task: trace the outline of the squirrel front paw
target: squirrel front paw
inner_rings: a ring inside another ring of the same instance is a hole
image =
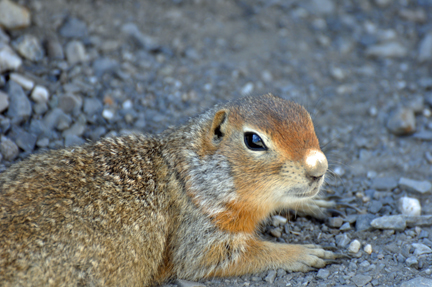
[[[288,260],[282,268],[288,271],[299,272],[305,272],[324,267],[328,264],[336,263],[336,259],[344,257],[343,255],[333,253],[332,251],[326,250],[321,247],[317,245],[311,244],[305,245],[286,245],[284,246],[290,254]]]

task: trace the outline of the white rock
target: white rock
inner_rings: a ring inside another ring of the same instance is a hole
[[[432,249],[429,247],[421,243],[414,243],[411,245],[415,248],[414,253],[414,255],[419,256],[419,255],[428,254],[432,253]]]
[[[330,73],[333,78],[340,81],[345,79],[346,75],[344,71],[340,68],[336,67],[334,67],[330,69]]]
[[[13,71],[18,69],[22,64],[22,59],[7,45],[0,43],[0,73],[2,73],[8,71]]]
[[[423,194],[428,193],[430,193],[432,189],[432,184],[428,181],[419,181],[401,177],[399,181],[399,186],[403,189],[419,192]]]
[[[106,109],[104,111],[103,109],[102,115],[105,119],[109,120],[113,118],[114,116],[114,112],[112,110]]]
[[[395,58],[400,58],[406,56],[408,52],[407,48],[406,48],[399,43],[397,42],[387,42],[389,43],[385,43],[371,46],[366,51],[366,55],[369,57],[376,57]]]
[[[352,241],[349,246],[348,249],[349,252],[354,254],[358,253],[361,247],[361,243],[356,239]]]
[[[370,255],[372,252],[373,251],[372,248],[371,244],[367,244],[364,248],[364,250],[366,253]]]
[[[131,100],[127,100],[125,101],[124,101],[122,105],[123,109],[131,109],[133,105]]]
[[[423,62],[427,61],[432,60],[432,31],[425,35],[425,36],[421,41],[419,45],[418,58],[417,58],[419,62]]]
[[[0,26],[4,27],[9,30],[17,29],[27,27],[30,25],[30,14],[29,10],[8,0],[0,0]]]
[[[31,94],[31,98],[34,102],[39,103],[46,103],[49,99],[49,92],[45,87],[38,85],[33,89],[33,90]]]
[[[65,50],[67,60],[70,65],[73,65],[78,63],[85,62],[87,59],[86,51],[83,43],[75,40],[68,43]]]
[[[399,198],[399,202],[398,206],[399,210],[403,215],[416,216],[420,215],[421,213],[421,208],[419,200],[415,198],[405,197]]]
[[[275,215],[273,216],[272,217],[272,225],[276,227],[281,226],[279,225],[283,225],[287,223],[287,219],[284,217],[279,215]]]
[[[13,74],[10,74],[10,79],[14,81],[26,90],[30,90],[33,89],[34,85],[34,82],[26,77],[20,74],[15,73],[11,73]]]
[[[245,96],[245,95],[249,95],[253,90],[254,88],[254,84],[250,82],[249,82],[245,84],[241,91],[241,94]]]

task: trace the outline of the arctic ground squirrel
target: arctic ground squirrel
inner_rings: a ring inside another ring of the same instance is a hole
[[[246,97],[213,108],[182,126],[170,129],[158,135],[131,135],[105,139],[79,146],[37,154],[13,165],[0,175],[0,281],[2,286],[153,286],[175,278],[194,280],[219,276],[236,276],[279,268],[291,271],[306,271],[323,267],[339,256],[316,245],[301,245],[274,243],[262,240],[257,233],[260,223],[275,211],[313,203],[323,181],[329,164],[319,145],[310,115],[302,106],[269,94],[259,97]]]

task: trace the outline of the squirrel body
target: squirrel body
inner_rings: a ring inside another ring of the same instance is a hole
[[[219,276],[234,276],[280,268],[291,271],[306,271],[326,266],[326,259],[334,259],[336,255],[315,245],[297,245],[273,243],[261,240],[256,233],[259,224],[274,211],[284,208],[294,208],[311,199],[318,193],[327,169],[327,161],[320,149],[311,118],[305,109],[299,105],[268,94],[261,97],[248,97],[217,106],[180,127],[168,130],[157,136],[132,135],[115,138],[106,138],[94,143],[38,154],[13,165],[0,176],[0,282],[2,286],[153,286],[174,278],[194,280]]]

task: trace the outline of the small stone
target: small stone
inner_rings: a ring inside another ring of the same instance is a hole
[[[2,43],[2,42],[6,44],[10,42],[10,38],[3,30],[3,28],[2,30],[0,26],[0,43]]]
[[[241,90],[241,93],[243,96],[250,95],[254,89],[254,84],[250,82],[249,82],[245,84]]]
[[[376,5],[382,8],[384,8],[390,5],[393,1],[394,0],[376,0],[374,1]]]
[[[371,186],[371,189],[380,190],[392,190],[398,186],[398,183],[396,179],[391,177],[378,177],[374,179]]]
[[[406,56],[408,52],[407,48],[406,48],[399,43],[397,42],[388,42],[386,43],[374,45],[370,47],[366,50],[366,56],[371,57],[396,58],[401,58]]]
[[[388,216],[385,216],[374,219],[371,223],[371,226],[377,229],[389,229],[394,230],[401,231],[405,230],[407,226],[406,221],[406,219],[401,215],[392,215]]]
[[[37,85],[33,90],[31,94],[31,98],[34,102],[39,103],[46,103],[49,99],[49,94],[48,90],[44,87],[39,85]]]
[[[1,113],[6,110],[9,106],[9,99],[8,95],[1,91],[0,92],[0,113]]]
[[[401,287],[423,287],[432,286],[432,279],[429,279],[422,277],[419,276],[415,278],[408,281],[404,282],[399,286]]]
[[[355,254],[358,253],[361,247],[361,242],[356,239],[354,240],[350,243],[350,244],[348,248],[348,252]]]
[[[330,227],[334,228],[338,228],[342,226],[343,222],[343,218],[341,217],[330,217],[332,218],[328,218],[327,226],[328,225]]]
[[[421,208],[419,200],[415,198],[403,197],[399,199],[399,202],[398,207],[401,214],[411,216],[417,216],[421,215]]]
[[[279,227],[277,226],[283,225],[287,223],[287,219],[284,217],[279,215],[275,215],[273,216],[272,217],[272,225],[275,227]]]
[[[370,255],[372,252],[373,251],[372,248],[371,244],[367,244],[364,248],[364,250],[366,253]]]
[[[105,119],[110,120],[114,117],[114,112],[112,110],[106,109],[104,111],[103,109],[102,115]]]
[[[410,10],[412,9],[401,9],[399,12],[400,17],[408,21],[416,22],[421,23],[425,22],[427,18],[427,16],[424,10],[420,9]]]
[[[279,268],[277,271],[277,277],[281,278],[282,277],[286,275],[288,273],[283,269]]]
[[[326,280],[330,274],[330,272],[326,269],[320,269],[317,274],[316,277],[320,279]]]
[[[418,267],[418,261],[416,257],[415,256],[411,256],[407,258],[405,262],[407,266],[413,268],[418,269],[419,265]]]
[[[349,222],[345,222],[339,229],[342,231],[346,231],[351,229],[351,226]]]
[[[88,34],[88,30],[87,26],[85,22],[79,19],[73,17],[69,17],[60,29],[59,32],[62,37],[69,38],[83,38],[87,36]]]
[[[402,107],[395,110],[390,116],[387,123],[387,127],[389,131],[396,135],[408,135],[414,133],[416,129],[416,124],[415,115],[412,109]]]
[[[432,32],[428,32],[421,41],[419,45],[418,55],[417,60],[420,62],[424,62],[432,60]]]
[[[69,135],[65,136],[65,147],[75,146],[84,144],[85,142],[85,140],[80,137],[76,135],[70,134],[72,135]]]
[[[17,146],[24,150],[24,151],[29,152],[33,151],[35,147],[37,139],[37,136],[31,133],[29,133],[21,129],[16,128],[12,130],[12,131],[9,135],[15,142]]]
[[[422,194],[430,193],[432,190],[432,184],[428,181],[419,181],[406,178],[401,177],[403,178],[400,178],[399,183],[400,188],[410,191],[418,192]]]
[[[64,59],[64,53],[63,48],[61,44],[58,40],[58,39],[51,37],[46,41],[45,45],[48,57],[52,59]]]
[[[153,51],[159,49],[160,46],[154,38],[143,34],[134,23],[127,23],[122,26],[121,31],[125,34],[131,37],[131,38],[140,48],[144,48],[148,51]]]
[[[48,107],[47,103],[41,102],[43,103],[37,103],[33,105],[33,112],[36,114],[41,115],[47,112],[48,111]]]
[[[44,148],[48,146],[49,144],[49,139],[47,138],[43,138],[39,139],[36,143],[36,145],[40,148]]]
[[[49,130],[51,130],[58,126],[59,122],[63,121],[68,123],[66,127],[59,130],[63,130],[69,127],[72,121],[71,117],[70,116],[65,114],[63,110],[59,108],[54,108],[45,115],[43,119],[43,123],[45,127]]]
[[[276,271],[272,270],[270,270],[267,275],[264,279],[264,281],[269,282],[267,283],[273,284],[274,281],[276,277],[277,273]]]
[[[432,164],[432,152],[426,152],[425,155],[427,161],[431,164]]]
[[[3,73],[7,71],[12,71],[16,70],[22,65],[22,61],[20,57],[7,45],[0,43],[0,73]]]
[[[68,93],[59,97],[58,104],[58,108],[62,109],[65,113],[76,113],[81,109],[82,105],[82,101],[81,97],[75,95],[70,93]]]
[[[350,239],[348,235],[344,233],[342,234],[336,235],[335,240],[336,238],[336,245],[339,247],[345,247],[350,243]]]
[[[432,249],[424,244],[420,243],[414,243],[411,245],[415,248],[414,253],[415,256],[419,256],[424,254],[428,254],[432,253]]]
[[[333,1],[331,0],[311,0],[307,6],[308,11],[312,14],[317,15],[327,15],[332,14],[335,10],[335,5]]]
[[[18,124],[26,120],[31,116],[32,110],[30,101],[27,97],[20,85],[10,79],[7,86],[7,90],[9,97],[9,102],[10,102],[7,114],[8,117],[12,118],[12,124]]]
[[[275,229],[271,229],[270,232],[270,233],[273,237],[280,238],[282,234],[280,229],[278,228],[273,228]]]
[[[118,70],[119,66],[118,62],[115,60],[107,58],[98,58],[98,59],[94,61],[92,67],[96,76],[99,77],[103,76],[105,73],[109,72],[113,72],[117,70]]]
[[[74,64],[85,62],[87,59],[86,51],[83,43],[75,40],[68,43],[65,50],[67,60],[70,65],[76,65]]]
[[[418,132],[412,135],[413,138],[424,141],[432,141],[432,131],[429,131],[423,130]]]
[[[371,229],[371,221],[376,218],[376,216],[371,214],[361,214],[360,216],[359,214],[356,220],[356,226],[355,224],[356,231],[365,231]]]
[[[330,69],[330,73],[333,78],[340,81],[344,80],[346,78],[346,74],[342,69],[337,67],[334,67]]]
[[[19,37],[16,41],[12,42],[14,47],[21,56],[31,61],[37,62],[43,59],[45,53],[43,48],[39,41],[36,37],[32,35],[26,34],[26,35]]]
[[[26,77],[22,75],[16,73],[12,73],[11,75],[10,73],[10,79],[14,81],[18,84],[23,88],[27,90],[29,90],[33,89],[34,85],[34,82]]]
[[[83,110],[86,115],[91,116],[92,116],[98,113],[101,113],[103,109],[103,105],[101,101],[99,99],[95,98],[85,98],[84,101],[84,105]]]
[[[30,24],[30,13],[28,9],[22,6],[18,5],[13,2],[9,0],[2,0],[0,3],[0,26],[4,27],[5,29],[10,30],[18,29],[28,27]]]
[[[176,283],[178,287],[206,287],[206,285],[196,282],[189,281],[180,279],[178,279],[174,282]]]
[[[372,279],[372,277],[368,275],[365,275],[359,274],[352,277],[351,280],[356,286],[360,287],[364,286],[369,283]]]
[[[0,152],[2,155],[4,160],[8,161],[12,161],[13,160],[17,157],[19,153],[18,146],[12,141],[4,137],[2,137],[0,144]]]
[[[84,134],[86,127],[86,123],[85,118],[80,120],[79,120],[72,125],[69,129],[63,131],[62,136],[65,137],[69,135],[81,136]]]
[[[380,201],[374,200],[373,200],[370,205],[369,204],[368,211],[372,214],[376,214],[380,211],[383,206],[383,205]]]

